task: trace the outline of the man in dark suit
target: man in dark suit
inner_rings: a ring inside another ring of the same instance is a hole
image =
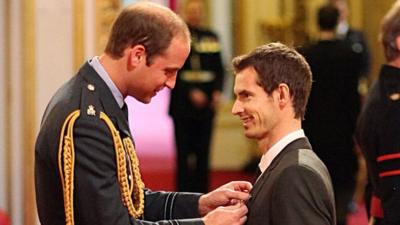
[[[212,135],[215,111],[220,100],[224,74],[221,55],[221,48],[216,34],[211,30],[202,26],[205,8],[203,0],[189,0],[185,2],[184,11],[185,21],[188,25],[191,33],[192,45],[191,51],[181,70],[177,79],[176,86],[171,92],[171,96],[169,112],[173,120],[174,125],[177,159],[177,187],[178,191],[207,192],[209,184],[209,166],[210,142]]]
[[[249,211],[247,225],[336,225],[334,198],[330,177],[326,167],[313,151],[301,127],[301,121],[304,117],[307,100],[311,89],[311,71],[305,59],[294,50],[280,43],[271,43],[259,47],[248,54],[238,57],[233,60],[236,75],[234,89],[236,99],[231,112],[240,118],[243,124],[246,137],[256,139],[259,147],[263,153],[259,166],[261,174],[255,183],[251,193],[252,198],[248,202]]]
[[[156,4],[141,2],[124,9],[114,23],[104,55],[93,58],[83,65],[78,74],[57,91],[48,105],[43,117],[35,149],[35,178],[37,207],[41,224],[46,225],[76,224],[87,225],[170,224],[203,224],[208,225],[221,224],[243,224],[246,219],[247,207],[241,202],[248,199],[248,192],[252,185],[247,182],[231,182],[205,195],[191,193],[165,192],[153,192],[146,189],[141,179],[133,141],[128,125],[127,107],[123,99],[129,95],[144,103],[149,103],[159,90],[166,88],[174,88],[177,72],[182,66],[190,51],[190,35],[186,24],[169,9]]]
[[[346,42],[346,43],[351,49],[354,54],[356,54],[359,59],[361,59],[360,63],[356,67],[356,65],[352,66],[360,72],[357,76],[359,76],[358,87],[360,94],[364,97],[368,89],[368,75],[370,71],[371,63],[371,58],[369,50],[367,41],[363,32],[353,27],[349,24],[348,18],[350,13],[347,0],[330,0],[333,6],[337,8],[340,12],[338,27],[337,25],[336,30],[337,38]]]
[[[338,225],[345,225],[347,216],[349,212],[356,184],[356,176],[358,168],[357,154],[354,150],[354,145],[353,136],[356,122],[360,109],[360,97],[357,90],[359,75],[361,74],[360,65],[362,61],[359,55],[353,52],[349,45],[344,41],[337,38],[335,31],[338,22],[339,12],[334,6],[329,4],[319,7],[318,14],[319,40],[306,46],[300,51],[303,55],[309,64],[313,75],[313,81],[312,89],[307,107],[307,113],[303,122],[303,128],[311,143],[315,152],[326,165],[331,175],[335,196],[337,219]]]

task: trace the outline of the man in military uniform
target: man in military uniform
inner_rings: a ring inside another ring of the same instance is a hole
[[[371,220],[371,224],[378,225],[396,225],[400,224],[400,119],[400,1],[397,1],[383,19],[381,29],[381,39],[387,63],[382,65],[378,79],[372,87],[368,95],[363,109],[359,118],[358,125],[356,131],[356,138],[365,156],[368,172],[369,181],[372,185],[372,199],[370,207]]]
[[[93,58],[83,65],[78,74],[58,90],[49,103],[43,117],[35,149],[35,178],[37,207],[41,224],[46,225],[76,224],[89,225],[168,224],[243,224],[246,219],[247,207],[241,202],[247,199],[251,184],[244,182],[231,182],[205,195],[189,193],[155,192],[146,189],[141,179],[134,144],[128,125],[127,107],[123,99],[129,95],[144,103],[149,103],[155,94],[165,87],[174,88],[177,72],[182,66],[190,50],[190,36],[186,25],[180,18],[167,8],[155,4],[142,2],[131,6],[123,10],[114,23],[104,55]]]
[[[223,69],[219,42],[216,34],[210,30],[201,27],[202,17],[203,19],[204,3],[200,0],[190,0],[186,2],[184,9],[185,18],[191,32],[192,46],[190,54],[183,67],[177,79],[176,87],[172,90],[170,104],[170,114],[174,122],[176,147],[177,153],[177,190],[183,191],[207,192],[208,188],[208,180],[210,143],[213,127],[213,120],[216,108],[220,100],[224,72]]]

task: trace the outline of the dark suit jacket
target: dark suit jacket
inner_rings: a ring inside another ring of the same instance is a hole
[[[354,29],[350,27],[346,34],[342,39],[347,42],[350,46],[353,52],[358,55],[361,59],[361,63],[359,66],[359,70],[361,75],[363,76],[367,76],[370,68],[370,58],[369,49],[365,38],[362,32]]]
[[[267,169],[259,178],[256,182],[251,192],[252,197],[248,203],[249,211],[247,225],[336,225],[334,199],[333,192],[329,174],[326,168],[320,159],[316,156],[306,138],[302,138],[291,143],[275,158]]]
[[[312,88],[307,106],[307,111],[305,119],[302,123],[303,128],[313,147],[314,151],[327,167],[331,175],[334,185],[338,183],[344,184],[353,179],[357,169],[357,158],[353,148],[353,135],[358,114],[360,110],[360,98],[358,92],[358,82],[360,71],[361,58],[353,52],[345,41],[337,40],[322,40],[307,46],[300,50],[309,64],[313,75],[313,81]]]
[[[143,220],[137,220],[130,217],[121,199],[119,184],[117,178],[115,150],[113,140],[108,127],[99,117],[100,111],[105,112],[119,131],[121,138],[131,137],[127,120],[108,87],[91,66],[87,62],[74,77],[58,90],[48,105],[43,118],[35,149],[35,175],[36,195],[39,218],[42,225],[61,225],[65,223],[63,192],[58,166],[58,151],[61,128],[68,115],[75,110],[80,110],[80,115],[75,123],[73,132],[75,153],[74,188],[74,212],[76,225],[102,225],[155,224],[171,224],[170,219],[189,218],[198,217],[198,194],[161,192],[152,192],[145,189],[145,206]],[[200,219],[180,220],[179,224],[204,224]],[[95,116],[89,115],[87,110],[90,105],[94,106]],[[95,90],[89,90],[88,84],[94,85]],[[147,222],[165,220],[158,223]]]

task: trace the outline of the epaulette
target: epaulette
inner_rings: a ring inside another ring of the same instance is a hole
[[[118,131],[109,117],[105,113],[100,110],[100,105],[97,92],[94,85],[89,84],[82,89],[80,109],[75,110],[66,117],[61,130],[58,154],[58,161],[59,169],[63,190],[65,217],[66,225],[74,225],[74,209],[73,205],[74,191],[74,178],[75,156],[73,137],[73,130],[76,120],[81,116],[98,117],[106,124],[110,131],[112,136],[116,155],[116,160],[118,180],[123,203],[131,217],[138,218],[144,213],[144,184],[141,179],[139,168],[139,164],[135,149],[132,140],[128,137],[122,139]],[[130,170],[128,175],[127,167]]]

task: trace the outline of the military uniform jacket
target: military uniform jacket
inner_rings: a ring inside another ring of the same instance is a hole
[[[369,175],[373,188],[374,194],[381,199],[381,203],[383,211],[384,220],[384,224],[400,224],[400,122],[400,69],[387,65],[383,65],[380,72],[378,79],[374,84],[368,95],[363,109],[358,122],[356,137],[359,144],[365,156]]]
[[[203,117],[209,118],[213,116],[215,110],[212,104],[212,95],[214,91],[221,91],[223,85],[224,71],[221,57],[220,46],[217,35],[212,31],[204,29],[189,27],[190,29],[192,40],[192,44],[191,51],[188,57],[178,75],[175,88],[171,92],[171,96],[169,112],[172,116],[177,118],[188,117],[198,118]],[[208,102],[204,108],[198,108],[193,105],[190,96],[190,92],[195,89],[198,89],[205,93],[208,98]]]
[[[329,174],[325,166],[312,150],[306,138],[302,138],[294,141],[284,148],[272,162],[255,183],[251,192],[252,197],[248,203],[248,207],[249,211],[247,225],[336,225],[334,198]]]
[[[117,167],[114,134],[111,134],[110,127],[100,117],[106,115],[116,130],[115,134],[120,136],[122,140],[132,140],[126,117],[118,105],[111,92],[105,83],[87,62],[80,70],[77,75],[59,89],[53,97],[47,107],[43,117],[35,148],[35,179],[37,206],[41,225],[63,225],[71,215],[66,216],[65,212],[71,211],[73,220],[68,224],[85,225],[117,225],[140,224],[179,224],[203,224],[202,219],[189,219],[198,217],[198,204],[199,194],[164,192],[153,192],[143,188],[138,193],[144,193],[144,214],[138,219],[133,218],[129,213],[123,202],[117,171],[122,167]],[[75,120],[73,126],[64,132],[71,134],[70,140],[65,140],[64,146],[60,146],[61,134],[63,127],[70,118]],[[59,149],[67,150],[72,149],[72,160],[60,153]],[[67,193],[64,187],[73,181],[73,194]],[[69,170],[65,170],[66,163],[74,160],[74,166]],[[66,195],[73,203],[66,207],[65,202]],[[130,177],[135,174],[128,169],[126,175]],[[74,112],[80,112],[77,117],[69,118]],[[132,189],[138,188],[135,183],[129,183]],[[131,196],[134,203],[138,201]],[[129,165],[128,159],[125,165]]]

